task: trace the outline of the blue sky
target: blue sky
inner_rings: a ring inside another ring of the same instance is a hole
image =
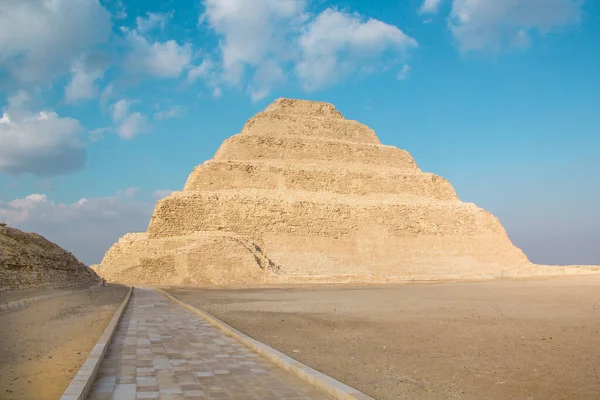
[[[180,190],[193,167],[210,158],[224,139],[238,132],[247,119],[278,97],[293,97],[332,102],[347,117],[373,127],[383,143],[410,150],[421,168],[448,178],[464,201],[474,202],[498,216],[513,240],[536,262],[553,264],[600,263],[600,2],[588,0],[380,0],[376,1],[274,0],[129,1],[105,0],[25,0],[0,4],[0,220],[20,228],[42,234],[73,252],[86,263],[98,263],[107,248],[125,232],[145,230],[156,200],[173,190]]]

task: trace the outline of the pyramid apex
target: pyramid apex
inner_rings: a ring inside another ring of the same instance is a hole
[[[335,108],[333,104],[325,102],[286,98],[278,98],[263,111],[266,113],[289,114],[319,117],[339,118],[344,119],[343,115]]]

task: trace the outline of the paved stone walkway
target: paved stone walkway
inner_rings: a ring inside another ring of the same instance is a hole
[[[135,289],[127,309],[120,322],[100,368],[99,374],[88,400],[108,400],[159,399],[163,400],[250,399],[287,399],[292,400],[325,399],[329,398],[261,356],[251,351],[234,339],[224,335],[218,330],[187,310],[169,301],[156,291],[149,289]]]

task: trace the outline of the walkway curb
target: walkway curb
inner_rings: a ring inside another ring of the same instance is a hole
[[[85,400],[91,389],[102,361],[121,317],[128,303],[134,288],[131,286],[125,298],[117,310],[101,336],[84,363],[65,391],[60,400]]]
[[[162,289],[155,288],[168,299],[200,316],[209,323],[225,333],[226,335],[234,338],[255,352],[261,355],[298,378],[306,382],[338,400],[374,400],[373,398],[324,374],[307,366],[280,352],[248,336],[225,323],[212,315],[189,304],[168,293]]]

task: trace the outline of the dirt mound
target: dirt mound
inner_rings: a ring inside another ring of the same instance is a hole
[[[522,251],[513,245],[497,218],[473,204],[461,202],[450,183],[439,176],[422,172],[408,151],[381,144],[373,130],[357,121],[347,120],[332,104],[290,99],[279,99],[246,122],[240,133],[225,140],[212,159],[196,167],[189,177],[182,191],[174,193],[158,202],[146,233],[128,234],[107,252],[97,271],[108,280],[126,283],[244,284],[249,283],[357,281],[381,282],[399,280],[444,279],[475,279],[556,273],[560,270],[542,269],[532,265]]]
[[[99,276],[70,253],[59,246],[49,241],[42,236],[35,233],[26,233],[14,228],[10,228],[4,224],[0,224],[0,292],[4,291],[24,289],[39,287],[50,287],[61,288],[96,283],[100,281]]]

